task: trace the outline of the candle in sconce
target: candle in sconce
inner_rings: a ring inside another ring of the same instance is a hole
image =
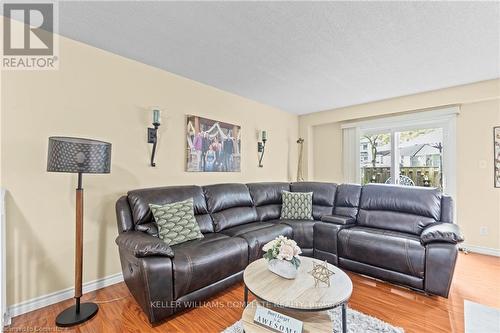
[[[262,132],[262,141],[266,141],[267,139],[267,133],[264,129]]]
[[[161,111],[157,109],[154,109],[153,112],[153,124],[160,124],[161,116]]]

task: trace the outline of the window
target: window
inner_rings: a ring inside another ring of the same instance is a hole
[[[343,132],[343,174],[346,182],[366,184],[371,183],[379,183],[398,184],[410,186],[436,187],[452,195],[455,195],[455,138],[456,116],[459,112],[458,107],[451,107],[440,110],[427,111],[366,121],[347,123],[341,125]]]
[[[443,128],[417,128],[403,131],[396,128],[388,132],[361,132],[360,141],[361,145],[360,168],[361,183],[388,183],[405,185],[443,188],[442,166],[443,162]],[[396,140],[397,145],[390,144],[392,139]],[[368,148],[366,152],[362,150],[366,144]],[[393,178],[393,174],[399,176]]]

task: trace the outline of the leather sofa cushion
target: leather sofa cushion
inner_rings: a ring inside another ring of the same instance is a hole
[[[441,199],[442,195],[439,190],[431,188],[398,186],[394,185],[373,184],[363,186],[360,203],[360,209],[357,220],[358,224],[364,226],[399,231],[419,235],[426,226],[440,220],[441,214]]]
[[[244,270],[248,263],[248,249],[247,242],[243,239],[236,237],[229,237],[225,235],[214,233],[206,235],[204,239],[190,241],[173,246],[174,256],[172,259],[173,267],[173,271],[174,293],[175,299],[228,277],[239,272]]]
[[[207,202],[207,206],[212,218],[214,226],[214,230],[218,232],[231,227],[251,222],[258,221],[258,216],[248,189],[245,184],[218,184],[203,187]]]
[[[337,185],[333,183],[313,182],[296,182],[290,184],[290,188],[291,192],[313,192],[313,216],[315,220],[320,220],[323,215],[331,215],[333,211],[335,197]]]
[[[252,207],[236,207],[223,210],[219,212],[212,214],[212,217],[214,225],[214,229],[217,233],[231,227],[248,223],[257,221],[258,219],[256,210]]]
[[[253,203],[248,188],[243,184],[235,184],[219,184],[204,186],[203,190],[205,194],[208,211],[211,213],[215,213],[227,209],[237,207],[252,207]]]
[[[293,238],[297,243],[298,246],[302,249],[313,249],[313,244],[314,226],[317,221],[307,220],[299,220],[281,219],[274,222],[282,223],[290,226],[293,230]]]
[[[235,227],[222,231],[223,233],[233,235],[237,238],[239,237],[246,240],[248,247],[248,257],[250,263],[262,257],[264,253],[262,251],[263,245],[281,235],[292,238],[293,232],[292,228],[285,224],[275,224],[267,222],[256,222]]]
[[[338,245],[339,257],[344,258],[382,268],[421,278],[424,278],[425,262],[425,248],[420,243],[420,238],[415,235],[399,232],[363,227],[353,227],[340,230],[338,234]]]
[[[290,191],[290,183],[278,182],[275,183],[254,183],[246,184],[249,190],[254,204],[256,207],[257,216],[259,221],[265,221],[279,218],[281,213],[282,199],[282,191]]]
[[[128,192],[128,201],[131,208],[133,218],[135,225],[150,223],[154,221],[149,204],[163,205],[188,199],[193,197],[194,213],[202,233],[213,232],[212,220],[209,216],[202,187],[192,185],[190,186],[177,186],[152,188],[133,190]]]
[[[360,210],[359,212],[357,221],[358,225],[363,226],[397,231],[419,235],[426,226],[436,222],[434,219],[427,217],[400,212],[372,210]]]
[[[257,219],[260,221],[267,221],[277,219],[279,219],[281,215],[282,205],[280,204],[269,204],[271,205],[266,205],[258,207],[256,207]]]
[[[259,230],[261,229],[270,227],[274,225],[274,223],[266,222],[251,222],[253,223],[249,223],[229,228],[222,231],[220,233],[228,236],[235,237],[248,232]]]
[[[380,184],[369,184],[363,186],[360,203],[360,208],[366,210],[382,210],[400,212],[427,217],[439,222],[441,215],[441,200],[442,194],[439,190],[434,188],[414,187]]]
[[[358,208],[362,189],[361,185],[353,184],[342,184],[337,186],[336,197],[335,201],[334,214],[339,215],[350,217],[355,219],[358,213]]]
[[[255,206],[259,206],[275,204],[282,204],[282,191],[290,191],[290,183],[277,182],[275,183],[251,183],[247,184],[252,199]]]

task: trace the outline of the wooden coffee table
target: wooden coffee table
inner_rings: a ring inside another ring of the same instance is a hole
[[[250,264],[244,271],[245,297],[245,304],[247,304],[242,316],[242,320],[245,333],[260,332],[271,332],[266,328],[253,322],[253,318],[258,304],[297,319],[304,322],[303,333],[314,332],[333,333],[333,324],[327,310],[342,306],[342,330],[346,333],[346,305],[352,293],[352,283],[349,277],[343,271],[328,263],[328,268],[335,273],[330,277],[330,286],[321,283],[318,287],[314,287],[314,279],[309,273],[313,267],[313,262],[322,263],[322,261],[307,257],[300,257],[301,264],[296,278],[291,280],[283,278],[269,271],[266,259],[260,259]],[[255,295],[258,300],[248,304],[248,291]]]

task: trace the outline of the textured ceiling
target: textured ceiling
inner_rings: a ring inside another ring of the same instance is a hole
[[[298,114],[373,101],[493,78],[500,77],[499,51],[500,27],[499,2],[96,2],[61,2],[59,9],[59,28],[62,35],[239,95]]]

